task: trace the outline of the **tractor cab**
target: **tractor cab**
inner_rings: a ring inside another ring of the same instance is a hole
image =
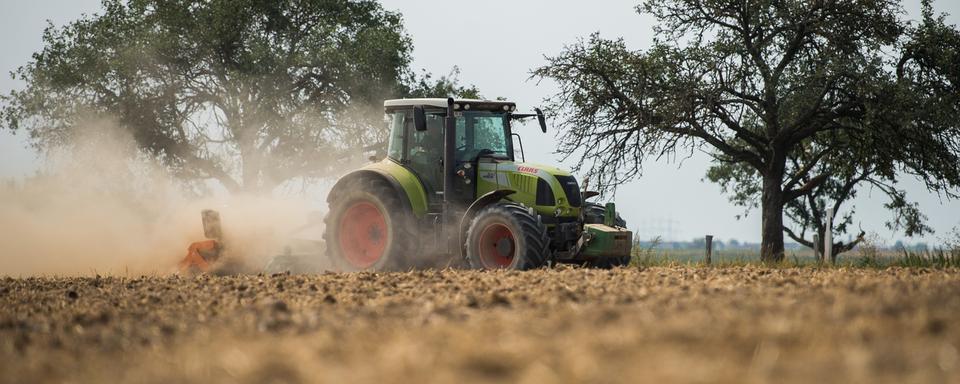
[[[522,153],[522,148],[515,148],[513,138],[519,136],[512,132],[511,121],[536,116],[532,114],[515,114],[516,106],[512,101],[454,100],[452,105],[455,131],[452,143],[454,164],[453,192],[449,198],[460,204],[467,204],[477,197],[477,180],[480,163],[514,163],[517,149]],[[419,178],[427,192],[429,202],[435,207],[443,201],[444,171],[444,128],[449,106],[447,99],[403,99],[385,101],[385,109],[390,125],[390,134],[387,157],[407,168]]]

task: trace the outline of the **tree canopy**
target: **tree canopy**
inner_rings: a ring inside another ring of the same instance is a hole
[[[563,129],[561,153],[579,157],[589,173],[608,188],[639,176],[644,160],[703,150],[715,159],[707,178],[720,184],[736,204],[761,207],[761,257],[769,262],[783,259],[783,231],[801,241],[807,232],[824,234],[825,205],[838,205],[854,196],[858,187],[871,184],[890,196],[896,224],[910,235],[928,230],[919,211],[895,185],[901,174],[915,175],[932,190],[953,198],[960,183],[960,33],[934,14],[928,1],[924,2],[924,18],[918,23],[905,21],[899,2],[892,0],[849,1],[749,0],[664,0],[645,2],[636,9],[656,17],[654,46],[644,50],[630,50],[622,39],[608,40],[595,35],[569,46],[533,73],[557,81],[560,91],[548,100]],[[783,226],[784,210],[799,230]],[[839,220],[841,232],[850,224],[850,217]]]
[[[292,178],[329,176],[347,152],[383,140],[382,99],[432,91],[476,93],[476,89],[457,86],[455,74],[434,81],[427,75],[416,75],[410,68],[412,44],[403,27],[401,15],[385,10],[374,0],[259,1],[255,0],[104,0],[101,14],[84,17],[61,28],[49,26],[43,34],[44,48],[13,74],[27,85],[5,97],[1,115],[7,128],[28,131],[38,149],[69,143],[81,118],[90,114],[111,116],[134,137],[139,147],[156,158],[185,180],[217,180],[230,191],[265,192]]]

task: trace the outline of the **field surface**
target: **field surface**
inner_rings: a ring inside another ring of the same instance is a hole
[[[521,272],[437,271],[379,274],[330,274],[306,276],[35,278],[0,280],[0,382],[250,382],[473,382],[478,381],[541,382],[918,382],[960,382],[960,271],[924,269],[801,269],[661,267],[605,271],[574,268]]]

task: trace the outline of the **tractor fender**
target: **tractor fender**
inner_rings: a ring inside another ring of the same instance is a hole
[[[510,195],[516,193],[516,190],[504,189],[499,189],[487,193],[481,196],[470,205],[463,215],[460,222],[458,234],[460,242],[459,241],[460,256],[463,257],[465,253],[465,236],[470,223],[475,215],[480,211],[486,207],[497,202]]]
[[[403,196],[403,198],[399,199],[404,209],[412,212],[412,207],[410,200],[402,186],[393,176],[386,172],[378,169],[360,169],[351,172],[339,179],[331,189],[326,199],[328,203],[332,201],[335,195],[343,192],[347,185],[356,180],[367,178],[372,178],[381,179],[385,181],[390,185],[392,190],[399,196]]]

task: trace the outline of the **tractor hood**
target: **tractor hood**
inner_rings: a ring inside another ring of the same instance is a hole
[[[540,172],[544,172],[547,174],[555,176],[568,176],[572,177],[571,173],[560,168],[552,166],[533,163],[516,163],[518,170],[521,166],[526,169],[536,169],[539,175]]]
[[[574,217],[579,216],[579,209],[582,204],[582,199],[578,182],[570,172],[552,166],[530,163],[494,162],[485,163],[480,162],[478,172],[479,193],[500,189],[509,189],[517,192],[508,199],[536,208],[539,213],[547,216]]]

